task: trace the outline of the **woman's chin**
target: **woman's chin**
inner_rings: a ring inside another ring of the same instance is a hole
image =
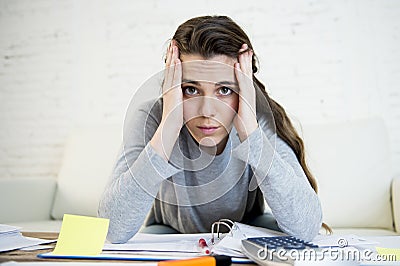
[[[198,142],[200,145],[205,147],[210,148],[215,147],[215,149],[220,141],[217,142],[214,138],[210,137],[205,137],[201,139]]]
[[[223,138],[222,141],[220,138],[204,137],[198,141],[200,148],[210,154],[221,154],[225,148],[227,140],[227,138]]]

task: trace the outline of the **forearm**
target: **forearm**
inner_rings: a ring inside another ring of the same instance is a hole
[[[246,141],[237,147],[237,157],[251,165],[256,178],[256,183],[260,188],[277,221],[280,228],[284,231],[290,234],[304,239],[311,240],[318,232],[321,226],[322,216],[322,212],[319,200],[316,194],[310,185],[296,157],[290,147],[277,137],[275,143],[273,138],[271,142],[266,136],[262,130],[256,130]],[[249,189],[256,189],[251,187]]]
[[[124,243],[130,239],[134,235],[138,232],[145,219],[147,214],[150,210],[154,199],[151,195],[147,194],[131,176],[129,172],[127,172],[113,182],[104,194],[102,200],[100,201],[98,215],[101,217],[110,219],[109,228],[107,238],[111,243]]]
[[[317,235],[322,223],[322,211],[318,197],[306,179],[294,173],[293,169],[287,167],[287,163],[280,158],[276,158],[271,169],[272,173],[265,178],[259,185],[265,199],[270,207],[275,218],[280,228],[287,233],[298,237],[302,239],[310,241]]]
[[[137,159],[127,168],[130,155],[129,151],[124,151],[117,163],[117,166],[113,174],[112,180],[104,193],[99,205],[98,216],[110,219],[109,229],[107,239],[114,243],[120,243],[125,242],[138,232],[151,208],[162,181],[172,175],[180,171],[170,165],[154,151],[149,144],[142,151]]]

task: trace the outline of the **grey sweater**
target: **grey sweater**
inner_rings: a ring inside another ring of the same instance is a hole
[[[147,225],[155,223],[168,225],[183,233],[209,232],[212,223],[222,218],[226,218],[240,222],[245,222],[264,212],[264,198],[270,207],[279,227],[286,233],[310,241],[318,232],[321,226],[322,214],[320,203],[292,149],[274,133],[273,125],[267,115],[257,113],[259,128],[241,143],[235,129],[231,130],[226,147],[221,154],[213,156],[201,151],[184,125],[168,162],[156,153],[149,142],[157,129],[162,117],[162,99],[146,102],[132,112],[128,112],[124,127],[124,139],[121,152],[99,205],[98,216],[111,219],[107,239],[115,243],[126,242],[137,232],[143,224]]]

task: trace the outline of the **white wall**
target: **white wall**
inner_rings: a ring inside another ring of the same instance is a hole
[[[117,124],[122,125],[126,109],[133,92],[149,77],[163,68],[162,59],[167,39],[171,37],[179,24],[194,16],[209,14],[224,14],[230,16],[243,27],[250,36],[261,63],[260,78],[268,85],[271,95],[286,108],[289,113],[303,123],[353,119],[362,117],[377,116],[385,117],[391,139],[394,173],[400,174],[400,3],[396,0],[274,1],[235,2],[231,0],[219,1],[164,1],[160,0],[134,1],[100,1],[0,0],[0,178],[46,176],[55,177],[61,162],[63,146],[70,129],[79,125]]]

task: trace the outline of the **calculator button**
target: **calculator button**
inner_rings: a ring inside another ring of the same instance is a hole
[[[315,248],[319,247],[318,246],[312,243],[306,242],[300,239],[290,236],[281,236],[277,237],[262,237],[250,238],[247,240],[255,243],[261,246],[266,247],[270,249],[282,248],[287,249],[304,249],[308,247]]]

